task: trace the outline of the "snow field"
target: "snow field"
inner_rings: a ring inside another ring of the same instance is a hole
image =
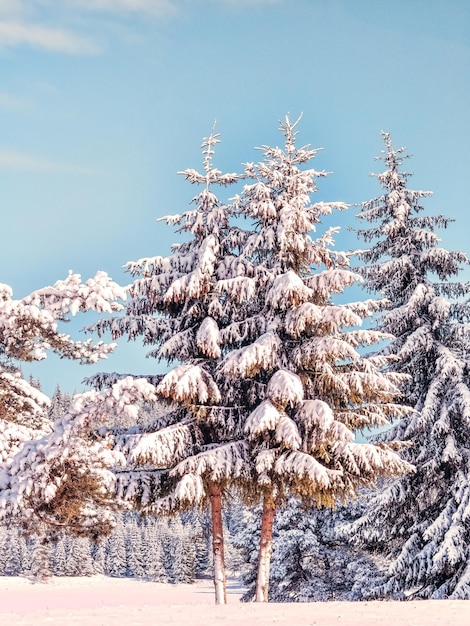
[[[121,624],[128,626],[201,626],[215,625],[230,626],[265,626],[272,624],[291,626],[330,626],[336,624],[343,626],[371,626],[376,624],[399,626],[468,626],[470,613],[470,601],[372,602],[339,602],[296,604],[259,604],[239,602],[240,590],[234,585],[229,585],[227,606],[215,606],[212,581],[199,581],[193,585],[173,585],[97,576],[91,578],[55,578],[46,584],[32,584],[29,580],[18,577],[0,577],[0,623],[4,626],[117,626]]]

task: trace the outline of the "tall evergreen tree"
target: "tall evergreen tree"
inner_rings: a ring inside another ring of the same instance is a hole
[[[393,559],[387,580],[374,591],[379,597],[400,592],[411,598],[470,598],[470,445],[469,434],[470,418],[468,305],[454,299],[468,293],[469,285],[450,280],[469,259],[461,252],[450,252],[439,246],[437,229],[446,227],[449,220],[442,215],[430,216],[422,215],[422,202],[431,192],[410,190],[407,185],[410,174],[402,171],[401,167],[406,156],[404,148],[394,149],[389,133],[382,133],[386,148],[381,155],[386,169],[376,177],[383,190],[382,195],[362,204],[359,219],[377,224],[358,232],[372,246],[360,254],[366,266],[360,269],[369,290],[380,293],[388,299],[389,305],[380,318],[380,329],[395,336],[382,353],[394,357],[393,370],[408,376],[403,399],[415,408],[414,414],[406,416],[391,429],[377,438],[382,443],[398,440],[410,443],[404,457],[417,467],[416,473],[406,475],[394,482],[386,483],[380,493],[372,497],[367,508],[368,513],[353,525],[351,532]]]
[[[215,184],[224,187],[237,181],[237,174],[223,174],[213,166],[214,149],[219,140],[214,132],[203,142],[204,170],[202,174],[192,169],[183,172],[187,180],[203,187],[194,199],[195,209],[164,219],[187,236],[187,240],[174,245],[171,256],[146,258],[127,265],[135,280],[130,289],[130,299],[125,317],[101,321],[95,328],[101,333],[109,329],[115,338],[126,334],[130,340],[142,336],[145,344],[154,346],[149,355],[172,364],[177,363],[165,377],[147,376],[148,383],[155,384],[157,396],[166,400],[169,408],[166,414],[143,425],[120,434],[117,438],[117,446],[129,460],[126,470],[118,474],[118,493],[149,513],[165,513],[209,501],[212,518],[214,563],[214,578],[217,604],[226,602],[222,513],[222,495],[226,483],[246,474],[246,444],[240,437],[239,400],[223,376],[217,376],[217,365],[221,356],[220,328],[227,323],[228,312],[221,301],[219,283],[235,272],[236,257],[232,254],[233,240],[237,238],[238,228],[228,226],[228,209],[212,191]]]
[[[234,203],[234,212],[255,222],[255,230],[247,233],[238,263],[238,277],[222,285],[224,298],[234,304],[230,323],[221,332],[222,342],[231,349],[223,358],[219,371],[234,380],[242,379],[247,384],[244,399],[249,408],[243,430],[249,440],[255,471],[252,487],[254,492],[263,497],[263,506],[256,592],[256,601],[268,601],[268,595],[273,523],[276,509],[291,494],[314,507],[333,506],[336,500],[352,498],[360,485],[372,485],[379,476],[399,474],[410,469],[387,444],[375,445],[354,442],[354,430],[385,424],[402,410],[394,401],[400,376],[383,371],[388,359],[363,356],[361,348],[384,339],[383,333],[357,328],[375,309],[373,302],[336,305],[332,299],[360,278],[350,270],[348,255],[332,250],[334,227],[314,240],[311,234],[324,215],[346,208],[343,203],[312,202],[311,197],[316,191],[316,180],[327,173],[305,168],[317,153],[308,146],[296,147],[296,124],[287,119],[280,127],[285,139],[285,148],[263,146],[264,160],[257,164],[246,164],[245,176],[252,179]]]

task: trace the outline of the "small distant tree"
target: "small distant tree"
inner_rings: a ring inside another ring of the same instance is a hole
[[[65,545],[65,541],[63,537],[60,537],[55,543],[52,559],[52,570],[54,575],[58,577],[64,576],[66,572],[66,565],[67,559]]]
[[[35,537],[32,542],[30,576],[37,582],[46,582],[51,578],[52,574],[51,562],[52,556],[52,546],[46,534],[42,534]]]
[[[53,394],[50,400],[50,404],[47,411],[49,419],[53,422],[62,417],[67,413],[72,401],[72,396],[62,391],[59,384],[58,384],[55,389]]]
[[[8,549],[5,561],[4,570],[4,574],[7,576],[23,576],[29,574],[30,565],[29,550],[24,536],[18,532],[17,527],[12,527],[8,529]]]
[[[374,589],[375,596],[386,597],[399,593],[409,598],[470,598],[470,483],[469,464],[470,452],[469,325],[469,305],[460,298],[468,294],[469,284],[451,281],[469,261],[464,253],[448,251],[441,247],[436,230],[447,226],[450,220],[441,215],[431,216],[423,215],[422,201],[431,192],[408,189],[409,174],[401,170],[407,156],[404,148],[394,149],[389,133],[382,133],[385,147],[381,157],[386,169],[376,177],[384,193],[362,204],[359,219],[376,224],[357,232],[371,247],[360,254],[365,266],[359,269],[369,290],[383,295],[390,303],[378,321],[380,329],[395,336],[382,353],[393,358],[389,370],[408,376],[402,399],[416,408],[388,431],[376,437],[380,445],[396,440],[410,443],[404,453],[405,459],[416,466],[416,473],[404,475],[397,481],[385,483],[380,491],[369,499],[365,515],[349,528],[350,534],[393,560],[385,581]]]
[[[141,529],[140,528],[135,517],[130,517],[125,520],[125,536],[126,556],[127,576],[140,578],[144,577],[145,573],[143,566],[143,555]]]
[[[143,528],[143,536],[142,540],[144,560],[144,569],[146,577],[152,581],[161,582],[168,582],[168,576],[163,561],[163,544],[160,520],[150,517],[148,517],[146,523]]]
[[[106,574],[113,577],[125,577],[127,573],[126,552],[125,534],[122,516],[119,516],[117,524],[114,529],[107,542],[105,569]]]
[[[105,571],[105,543],[102,539],[101,541],[93,543],[91,547],[91,552],[93,564],[93,570],[95,574],[103,575]]]
[[[169,537],[169,553],[171,554],[170,575],[170,581],[173,583],[193,583],[195,579],[195,574],[196,556],[195,547],[187,530],[183,525],[180,519],[176,518],[170,525],[171,533]]]
[[[94,573],[93,563],[91,553],[91,546],[89,538],[81,536],[83,537],[71,537],[70,548],[68,555],[68,569],[69,575],[76,576],[92,576]]]

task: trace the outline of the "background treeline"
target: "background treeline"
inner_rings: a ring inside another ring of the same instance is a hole
[[[57,540],[46,541],[41,536],[25,537],[15,525],[0,526],[0,575],[30,577],[36,580],[44,580],[51,576],[90,576],[98,574],[115,577],[132,577],[167,583],[192,583],[198,578],[210,577],[211,561],[210,542],[211,538],[210,521],[206,514],[198,512],[166,518],[149,517],[144,519],[134,512],[120,514],[117,525],[110,536],[95,544],[87,537],[76,537],[65,534]],[[230,568],[236,572],[240,565],[239,551],[230,547],[230,539],[227,546],[227,561]],[[225,530],[228,540],[232,534],[227,526]]]

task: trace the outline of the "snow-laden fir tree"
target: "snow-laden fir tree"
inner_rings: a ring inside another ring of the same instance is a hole
[[[160,582],[168,582],[168,576],[163,563],[163,551],[161,527],[159,518],[148,517],[145,524],[142,528],[142,541],[144,561],[143,566],[146,578],[153,581]]]
[[[52,571],[55,576],[60,577],[66,575],[66,570],[67,556],[65,546],[65,537],[60,537],[55,544],[53,553],[51,561],[52,561]]]
[[[246,443],[240,437],[239,398],[223,376],[217,376],[217,366],[222,352],[220,330],[227,322],[227,311],[223,306],[218,284],[236,271],[237,260],[232,251],[239,230],[228,225],[228,209],[213,192],[214,185],[225,187],[237,181],[237,174],[223,174],[213,166],[213,153],[219,137],[213,133],[203,142],[204,170],[201,174],[192,169],[182,172],[190,182],[203,187],[193,200],[194,208],[181,214],[162,218],[186,236],[186,241],[173,245],[170,256],[146,258],[128,264],[127,268],[135,279],[130,288],[130,298],[125,317],[103,320],[95,327],[100,332],[110,330],[114,338],[127,335],[129,339],[143,338],[144,344],[154,347],[148,356],[165,361],[174,367],[163,377],[147,376],[147,383],[155,385],[156,396],[167,401],[167,410],[164,415],[136,428],[121,432],[116,439],[116,446],[127,458],[128,466],[118,476],[118,495],[148,513],[166,513],[209,501],[212,515],[215,589],[217,603],[225,603],[225,574],[223,560],[222,494],[226,484],[247,475]]]
[[[393,559],[386,582],[373,591],[381,598],[400,592],[410,598],[470,598],[470,418],[468,305],[459,302],[459,298],[468,293],[468,285],[451,280],[469,260],[463,252],[450,252],[441,247],[436,230],[447,226],[449,220],[442,215],[430,216],[422,214],[422,202],[431,192],[408,189],[409,174],[401,170],[406,157],[405,148],[394,148],[389,134],[383,133],[385,148],[380,158],[385,164],[385,170],[376,176],[384,193],[362,205],[359,219],[376,224],[359,231],[359,235],[372,246],[360,254],[365,265],[361,270],[369,290],[384,295],[390,304],[379,320],[380,329],[396,337],[382,353],[398,358],[393,363],[393,370],[408,376],[403,399],[417,410],[377,438],[381,443],[398,440],[410,442],[404,457],[416,466],[416,473],[406,475],[394,482],[386,483],[380,493],[370,498],[366,514],[352,526],[351,533]]]
[[[50,404],[48,408],[48,415],[50,420],[54,422],[55,421],[67,413],[72,401],[72,396],[69,394],[62,391],[58,383],[52,395],[50,400]]]
[[[112,535],[108,538],[105,565],[105,569],[106,575],[114,577],[125,577],[128,570],[126,559],[126,550],[125,531],[122,516],[119,516],[115,527],[114,527]]]
[[[327,174],[305,166],[317,155],[309,146],[298,148],[296,144],[296,124],[287,120],[280,126],[285,142],[284,148],[263,146],[264,159],[259,164],[246,164],[245,174],[250,180],[234,203],[235,213],[255,222],[255,231],[246,233],[242,255],[237,260],[238,276],[221,282],[218,286],[231,309],[231,322],[221,330],[221,342],[230,348],[218,369],[224,376],[245,381],[246,389],[243,401],[249,407],[244,427],[255,468],[251,487],[255,495],[264,497],[255,600],[268,601],[269,569],[272,546],[272,527],[276,509],[290,493],[312,507],[332,507],[337,499],[353,498],[359,485],[373,485],[378,477],[399,474],[411,468],[386,444],[375,445],[355,442],[354,430],[383,425],[406,409],[394,403],[401,376],[383,371],[388,358],[363,356],[362,348],[384,339],[384,333],[360,328],[363,319],[371,315],[377,305],[372,302],[335,304],[333,298],[361,278],[350,270],[348,255],[332,250],[334,227],[315,239],[313,233],[324,215],[346,208],[343,203],[312,202],[311,196],[316,192],[316,179]]]
[[[32,543],[31,552],[31,565],[29,575],[37,582],[48,582],[52,575],[51,560],[52,555],[51,544],[46,534],[42,534],[35,537]]]
[[[126,562],[127,570],[126,575],[130,577],[144,578],[145,572],[143,565],[144,559],[142,543],[142,534],[135,518],[131,518],[126,524],[125,533]]]

